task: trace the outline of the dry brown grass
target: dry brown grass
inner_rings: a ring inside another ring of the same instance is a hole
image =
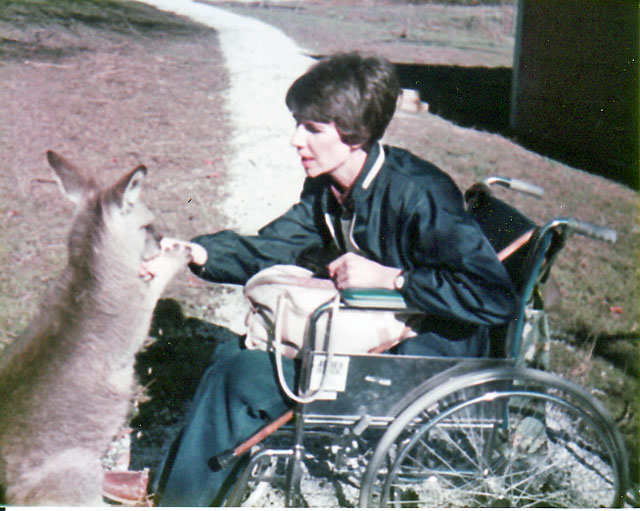
[[[23,1],[2,9],[3,27],[7,26],[7,18],[16,20],[0,45],[0,114],[5,128],[0,131],[0,144],[3,156],[0,174],[0,231],[2,235],[0,254],[0,345],[9,342],[21,332],[34,311],[46,287],[50,285],[66,262],[66,234],[70,227],[73,208],[59,192],[51,177],[44,152],[52,148],[93,172],[104,183],[142,162],[150,169],[144,199],[156,215],[156,224],[162,233],[187,238],[216,226],[216,205],[225,171],[227,125],[220,92],[225,88],[227,77],[221,64],[216,32],[134,3],[51,2]],[[207,298],[205,292],[195,280],[177,279],[171,292],[183,299],[191,311]],[[204,296],[196,298],[193,292],[201,292]]]

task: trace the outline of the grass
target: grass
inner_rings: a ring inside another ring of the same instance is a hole
[[[195,24],[186,24],[174,17],[168,16],[154,8],[141,3],[116,0],[57,0],[53,2],[46,0],[21,0],[12,2],[4,2],[0,15],[2,22],[9,23],[19,28],[30,26],[42,26],[54,23],[70,30],[81,27],[113,31],[122,34],[161,34],[168,31],[174,34],[179,33],[190,37],[199,26]]]
[[[199,80],[201,86],[190,89],[192,95],[207,94],[199,108],[203,115],[223,100],[217,92],[224,81],[224,71],[204,80],[191,70],[199,65],[197,59],[181,64],[181,80],[166,76],[180,58],[181,44],[187,40],[204,47],[199,58],[214,62],[212,53],[206,50],[207,41],[199,41],[199,37],[211,37],[211,30],[136,2],[109,0],[63,0],[57,1],[22,0],[0,3],[0,74],[3,78],[3,97],[15,97],[17,76],[29,76],[33,83],[57,70],[78,86],[70,87],[61,80],[25,88],[19,101],[0,101],[0,117],[19,119],[0,132],[0,144],[4,155],[0,189],[0,347],[18,336],[29,322],[46,288],[50,286],[66,262],[66,234],[69,229],[73,209],[59,193],[50,176],[44,153],[46,149],[66,148],[68,156],[85,151],[85,156],[77,162],[91,168],[120,172],[125,161],[149,164],[153,174],[147,196],[157,202],[152,209],[164,220],[165,232],[179,233],[185,230],[184,220],[182,200],[196,185],[195,181],[181,179],[179,183],[159,184],[159,169],[172,176],[170,169],[175,166],[191,169],[204,160],[191,161],[207,150],[214,163],[205,165],[213,170],[223,152],[220,141],[226,130],[224,117],[218,112],[206,124],[189,116],[188,105],[182,109],[180,97],[174,93],[170,106],[158,101],[139,104],[139,99],[149,95],[141,87],[149,86],[158,98],[167,93],[162,78],[191,85],[189,80]],[[145,71],[162,79],[139,83],[137,69],[127,69],[122,60],[145,51]],[[181,154],[182,140],[195,140],[205,127],[208,131],[208,141],[190,154]],[[176,130],[169,140],[162,140],[157,131]],[[100,90],[90,96],[80,93],[92,84]],[[58,122],[56,104],[62,104],[64,121]],[[203,225],[208,220],[204,214],[198,214]],[[23,102],[25,107],[19,115],[14,115]]]
[[[75,53],[88,50],[78,39],[72,45],[70,37],[52,38],[42,29],[55,26],[76,36],[80,36],[88,31],[96,31],[104,35],[109,33],[139,37],[162,37],[167,34],[174,36],[192,36],[202,29],[199,25],[182,21],[141,3],[115,0],[24,0],[10,2],[3,0],[0,10],[0,59],[32,58],[36,57],[49,60],[56,60]]]
[[[240,14],[254,16],[281,29],[295,40],[302,47],[313,53],[325,54],[344,49],[376,52],[397,62],[423,62],[426,55],[432,63],[470,65],[510,66],[512,61],[512,42],[515,20],[515,9],[511,6],[501,7],[492,5],[477,6],[472,10],[459,5],[444,5],[449,2],[415,5],[402,2],[378,2],[371,4],[362,2],[300,3],[297,8],[292,7],[295,3],[269,5],[265,8],[256,3],[246,5],[230,2],[226,6]]]

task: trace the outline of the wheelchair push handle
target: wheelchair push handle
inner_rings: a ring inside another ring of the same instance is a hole
[[[542,197],[544,194],[544,189],[541,187],[527,182],[522,180],[512,178],[510,181],[510,188],[517,191],[530,195],[537,197]]]
[[[575,219],[567,220],[568,225],[576,232],[580,234],[591,238],[613,243],[615,243],[617,239],[617,233],[614,229],[597,225]]]
[[[548,223],[547,226],[552,228],[563,225],[568,227],[573,232],[595,239],[612,243],[615,243],[617,239],[617,233],[614,229],[571,218],[558,218]],[[482,182],[485,186],[498,185],[539,198],[544,195],[544,189],[538,186],[516,178],[508,178],[497,176],[491,176],[484,179]]]
[[[506,178],[495,176],[491,176],[483,180],[484,185],[490,186],[495,184],[529,195],[539,198],[544,195],[544,189],[539,186],[535,185],[519,179],[511,178]]]

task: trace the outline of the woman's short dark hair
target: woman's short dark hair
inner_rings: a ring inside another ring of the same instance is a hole
[[[400,90],[394,66],[383,58],[375,56],[364,56],[358,53],[340,53],[320,60],[294,82],[287,92],[286,103],[289,109],[297,119],[302,120],[329,123],[334,123],[344,143],[369,147],[382,137],[394,113]]]

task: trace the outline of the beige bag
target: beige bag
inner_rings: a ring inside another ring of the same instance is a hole
[[[412,328],[403,321],[403,315],[391,311],[351,310],[342,310],[338,308],[340,296],[332,281],[313,277],[312,271],[299,267],[290,265],[277,265],[259,272],[246,283],[244,292],[251,306],[247,319],[248,332],[245,346],[250,349],[270,350],[279,345],[281,354],[289,358],[295,358],[303,344],[308,319],[320,305],[332,301],[330,337],[325,343],[328,315],[324,314],[318,322],[311,349],[324,350],[344,354],[365,353],[391,344],[395,341],[416,335]]]

